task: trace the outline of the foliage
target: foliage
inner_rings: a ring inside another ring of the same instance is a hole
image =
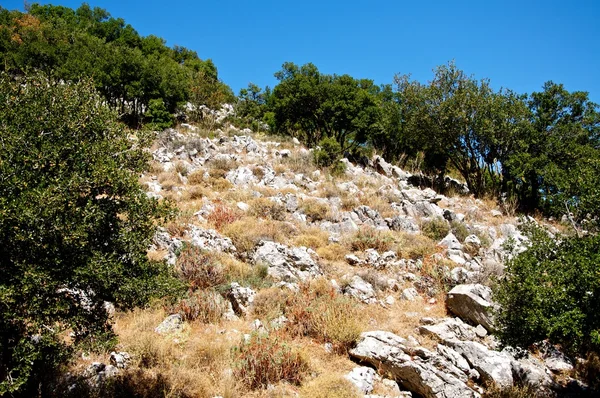
[[[439,241],[446,237],[450,231],[450,227],[447,221],[440,217],[436,217],[429,220],[424,221],[421,226],[422,233],[427,237],[435,241]]]
[[[378,129],[379,110],[377,94],[379,88],[369,79],[355,79],[348,75],[326,75],[319,72],[316,66],[310,63],[299,67],[293,63],[285,62],[281,70],[274,75],[279,81],[268,101],[269,109],[273,112],[276,131],[283,134],[292,134],[299,133],[302,140],[310,146],[314,146],[325,137],[332,137],[344,148],[358,145],[365,142],[372,132]]]
[[[340,144],[332,137],[326,137],[319,141],[319,145],[313,153],[315,163],[319,166],[323,167],[327,167],[332,165],[340,159],[342,154],[342,148]]]
[[[151,128],[158,130],[163,130],[172,127],[173,123],[173,117],[168,111],[162,99],[154,99],[149,101],[148,109],[145,115],[146,118],[150,124]]]
[[[389,232],[377,230],[369,227],[365,227],[359,229],[350,240],[350,250],[355,251],[364,251],[368,249],[375,249],[379,252],[384,252],[392,249],[394,242],[394,237]]]
[[[178,106],[186,101],[192,102],[196,109],[203,104],[216,109],[225,101],[234,100],[231,90],[218,79],[217,70],[211,60],[201,60],[195,52],[180,46],[167,47],[164,39],[151,35],[143,37],[130,25],[120,18],[113,18],[107,11],[97,7],[92,8],[85,3],[76,10],[61,6],[32,4],[26,13],[0,8],[0,69],[11,74],[21,74],[30,69],[35,69],[65,81],[77,81],[83,77],[93,78],[97,90],[101,92],[110,106],[118,110],[124,120],[136,126],[143,120],[144,112],[149,109],[150,101],[161,99],[170,114],[174,113]]]
[[[530,248],[509,262],[506,269],[507,275],[501,282],[497,290],[496,297],[502,309],[498,316],[500,335],[504,343],[517,346],[526,347],[535,342],[548,338],[554,343],[559,344],[571,352],[580,352],[600,348],[600,302],[598,298],[600,291],[600,235],[591,235],[580,237],[561,237],[554,239],[545,231],[531,226],[528,232],[532,243]]]
[[[269,384],[273,384],[283,380],[296,385],[299,385],[308,369],[308,364],[301,354],[283,341],[281,337],[274,334],[266,334],[254,333],[249,340],[242,342],[234,352],[234,373],[239,380],[250,389],[266,388]]]
[[[0,299],[3,304],[0,310],[0,395],[11,391],[26,394],[27,388],[41,382],[41,377],[65,359],[69,347],[60,336],[69,331],[73,332],[75,345],[110,331],[104,301],[114,302],[116,306],[126,308],[145,303],[149,298],[174,286],[165,264],[148,262],[146,252],[154,233],[156,220],[168,216],[167,208],[148,198],[138,183],[138,176],[145,169],[148,156],[144,151],[142,136],[135,141],[128,138],[128,132],[114,121],[115,116],[105,105],[89,81],[72,84],[59,84],[38,75],[14,80],[6,74],[0,74]]]

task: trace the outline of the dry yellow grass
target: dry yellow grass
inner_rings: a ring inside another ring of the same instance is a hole
[[[364,395],[357,388],[354,384],[339,374],[333,374],[325,373],[308,382],[300,389],[299,394],[300,398],[362,398]]]
[[[329,234],[319,228],[315,227],[311,227],[304,230],[292,241],[295,246],[303,246],[308,247],[315,250],[326,247],[328,244]]]
[[[285,243],[287,239],[293,238],[298,233],[297,229],[293,224],[271,220],[260,220],[254,217],[246,216],[228,225],[223,228],[223,234],[231,238],[238,251],[247,253],[251,252],[258,243],[262,240],[270,240],[278,242]]]

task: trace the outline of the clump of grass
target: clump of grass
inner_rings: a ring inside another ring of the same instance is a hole
[[[324,342],[329,342],[333,344],[334,348],[340,352],[346,352],[354,343],[364,328],[359,305],[354,301],[340,294],[324,279],[318,279],[310,283],[301,284],[298,292],[289,295],[286,304],[285,316],[290,320],[286,325],[286,330],[293,335],[300,336],[309,336]]]
[[[259,291],[254,300],[253,307],[253,311],[256,316],[268,320],[274,319],[284,314],[286,309],[286,304],[291,293],[291,291],[279,288],[280,287],[274,287]]]
[[[177,260],[176,269],[179,276],[184,280],[189,283],[191,289],[203,289],[217,286],[223,284],[226,280],[223,267],[211,254],[195,246],[190,245],[186,245],[181,252]]]
[[[219,203],[215,205],[214,210],[207,217],[207,221],[211,223],[219,232],[226,226],[234,222],[240,218],[240,212],[229,207],[225,205]]]
[[[269,219],[281,221],[285,220],[286,212],[285,206],[270,199],[266,198],[256,198],[249,203],[250,207],[250,214],[256,217]]]
[[[237,168],[237,162],[233,160],[224,158],[216,158],[218,159],[213,159],[208,162],[209,170],[209,175],[214,178],[225,178],[226,174],[231,170]]]
[[[178,186],[181,182],[178,175],[174,173],[170,172],[164,172],[160,174],[159,174],[157,178],[159,183],[161,184],[163,190],[169,191],[173,190],[174,187]]]
[[[450,224],[451,231],[457,238],[460,242],[464,242],[465,238],[470,235],[470,234],[465,224],[461,222],[457,221],[452,221]]]
[[[204,187],[197,186],[193,186],[189,187],[185,194],[185,199],[190,200],[197,200],[208,196],[208,194]]]
[[[319,228],[313,228],[309,228],[295,238],[294,243],[295,246],[303,246],[311,248],[315,250],[328,245],[329,234]]]
[[[201,170],[197,170],[188,175],[188,184],[193,185],[204,185],[206,182],[204,178],[204,171]]]
[[[303,385],[299,392],[301,398],[362,398],[364,395],[357,388],[354,384],[342,376],[329,374],[324,374]]]
[[[285,381],[295,385],[299,385],[308,371],[308,364],[299,351],[293,348],[279,334],[260,334],[256,333],[251,336],[249,340],[241,343],[234,351],[234,374],[241,383],[251,390],[263,389],[270,385],[281,381]]]
[[[535,390],[528,386],[519,386],[517,385],[503,388],[498,386],[495,384],[489,384],[486,388],[482,398],[527,398],[534,397],[537,395]]]
[[[243,253],[250,253],[261,240],[268,240],[281,242],[288,238],[296,235],[297,231],[291,224],[272,220],[260,220],[254,217],[244,217],[223,228],[223,233],[230,238],[238,250]]]
[[[397,246],[397,253],[401,258],[417,260],[418,259],[422,259],[433,254],[438,250],[435,242],[429,237],[419,234],[399,233],[399,242]]]
[[[188,296],[171,308],[173,312],[181,314],[184,319],[188,321],[193,321],[198,320],[203,323],[216,323],[220,321],[227,308],[225,301],[219,293],[213,289],[206,289],[204,290],[197,290],[194,292],[189,292]]]
[[[353,251],[364,251],[368,249],[376,249],[379,253],[391,250],[394,246],[395,240],[393,236],[390,232],[377,230],[367,227],[365,227],[358,230],[351,238],[349,242],[349,248]]]
[[[327,218],[330,210],[329,206],[322,201],[316,199],[312,199],[308,198],[301,202],[300,208],[303,213],[313,222],[321,221]]]
[[[447,221],[441,217],[437,217],[429,220],[423,221],[421,226],[421,230],[423,234],[433,240],[438,241],[444,238],[450,231],[450,227]]]
[[[318,255],[322,258],[326,260],[333,261],[340,261],[344,259],[347,253],[347,249],[342,245],[337,243],[333,243],[326,246],[318,247],[320,248],[315,249]]]

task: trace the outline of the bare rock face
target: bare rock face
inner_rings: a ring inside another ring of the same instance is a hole
[[[252,257],[255,264],[263,263],[267,265],[269,275],[276,281],[295,282],[309,279],[322,274],[319,264],[311,257],[317,255],[314,251],[305,247],[291,248],[281,244],[270,241],[261,241],[257,247]]]
[[[203,229],[190,224],[189,236],[190,236],[192,245],[196,246],[204,250],[234,253],[236,252],[236,248],[233,244],[230,238],[221,236],[217,231],[210,229]]]
[[[481,397],[478,393],[470,388],[453,373],[462,373],[457,367],[453,372],[452,365],[440,355],[420,347],[414,348],[408,347],[408,341],[390,332],[377,331],[363,333],[360,337],[356,347],[350,351],[350,355],[374,366],[384,373],[392,376],[404,388],[426,398],[440,398]]]
[[[478,284],[456,285],[448,294],[446,303],[449,311],[463,319],[484,327],[489,331],[494,331],[493,321],[491,313],[493,306],[491,299],[491,288]]]
[[[184,324],[182,316],[179,314],[173,314],[168,316],[164,321],[155,328],[155,332],[159,334],[167,334],[179,332],[183,329]]]

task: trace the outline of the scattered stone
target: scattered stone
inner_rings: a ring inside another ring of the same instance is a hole
[[[179,314],[173,314],[168,316],[164,321],[155,328],[155,332],[161,334],[170,334],[179,332],[183,330],[184,324],[182,316]]]
[[[415,288],[407,288],[402,291],[401,298],[404,300],[410,301],[414,301],[420,296]]]
[[[128,367],[131,360],[129,353],[125,352],[111,352],[110,355],[110,361],[112,365],[119,369],[124,369]]]
[[[240,286],[237,282],[232,282],[228,291],[226,295],[227,299],[231,302],[232,307],[234,311],[237,316],[247,316],[253,303],[256,295],[255,291],[248,287],[244,287]]]
[[[348,295],[354,298],[367,304],[375,303],[376,299],[375,296],[375,292],[372,285],[364,280],[359,276],[355,274],[352,278],[349,284],[343,288],[343,292]]]

